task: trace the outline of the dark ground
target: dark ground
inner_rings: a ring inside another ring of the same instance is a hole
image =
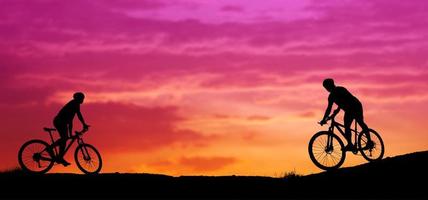
[[[186,198],[201,199],[213,198],[218,199],[266,198],[285,199],[423,199],[428,199],[428,150],[384,159],[380,161],[318,174],[303,176],[290,176],[286,178],[231,176],[212,177],[204,176],[190,176],[174,177],[162,175],[142,174],[105,174],[93,175],[59,174],[33,175],[17,171],[0,174],[0,199],[23,198],[29,199],[34,198],[51,198],[55,199],[62,198],[82,199],[93,198],[105,199],[114,198],[121,199],[125,198],[142,199]]]

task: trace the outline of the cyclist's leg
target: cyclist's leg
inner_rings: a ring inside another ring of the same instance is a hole
[[[355,119],[356,121],[362,129],[362,133],[366,134],[367,139],[370,141],[369,127],[367,125],[364,121],[363,111],[362,106],[357,110],[357,112],[355,114]]]
[[[352,141],[351,126],[352,122],[354,119],[354,117],[352,113],[346,112],[345,111],[344,118],[345,135],[345,136],[348,143],[347,146],[348,146],[352,145]]]
[[[58,143],[59,147],[59,154],[58,156],[60,160],[64,155],[63,156],[66,146],[66,144],[68,132],[67,133],[68,129],[67,124],[59,120],[54,120],[54,125],[58,132],[60,136],[60,140],[59,138],[55,143]]]

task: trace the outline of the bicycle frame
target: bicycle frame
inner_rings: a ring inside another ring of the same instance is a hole
[[[329,132],[334,133],[334,129],[336,128],[342,135],[342,136],[346,138],[346,134],[344,130],[345,128],[345,126],[344,125],[339,123],[335,121],[334,117],[330,119],[331,121],[330,127],[329,128]],[[351,134],[354,133],[354,142],[358,141],[357,140],[357,138],[360,132],[357,131],[357,124],[358,123],[354,122],[355,123],[355,127],[353,130],[351,127]],[[330,146],[329,143],[331,143],[332,138],[328,138],[330,139],[327,141],[328,146]]]
[[[48,149],[45,149],[41,152],[46,151],[48,151],[48,153],[50,152],[49,149],[53,149],[53,151],[52,160],[51,158],[41,157],[40,160],[51,161],[53,160],[54,161],[56,160],[59,154],[56,147],[57,146],[59,145],[60,140],[54,141],[54,139],[50,130],[49,133],[52,143],[48,147]],[[66,154],[70,148],[74,143],[76,140],[79,145],[84,143],[82,136],[83,133],[87,131],[77,132],[76,130],[76,134],[74,136],[70,137],[71,140],[72,141],[67,144],[65,149],[63,153]],[[86,153],[85,157],[89,154],[85,148]]]

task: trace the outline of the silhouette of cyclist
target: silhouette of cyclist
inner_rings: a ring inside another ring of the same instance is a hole
[[[319,122],[321,125],[325,124],[328,117],[331,111],[334,102],[338,107],[333,113],[332,116],[335,116],[341,109],[345,111],[344,118],[344,122],[346,139],[348,143],[344,150],[349,151],[355,150],[352,144],[351,125],[353,120],[355,119],[362,129],[362,132],[366,134],[369,141],[370,141],[369,134],[367,134],[369,129],[364,121],[363,114],[363,108],[361,102],[354,96],[345,88],[340,86],[336,86],[333,79],[328,78],[323,81],[323,86],[330,94],[328,98],[328,105],[325,112],[323,119]]]
[[[86,129],[90,126],[86,124],[82,115],[80,111],[80,106],[83,102],[85,97],[83,93],[77,92],[73,94],[73,99],[66,104],[59,112],[56,116],[53,121],[54,125],[58,132],[61,138],[58,140],[60,148],[59,153],[59,157],[57,162],[62,164],[67,167],[70,163],[64,159],[64,153],[66,146],[66,142],[69,137],[68,133],[72,134],[73,122],[74,117],[76,113],[83,126]]]

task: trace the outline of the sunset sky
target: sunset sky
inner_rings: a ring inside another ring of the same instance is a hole
[[[428,2],[424,0],[345,0],[318,1],[302,0],[127,0],[120,1],[84,0],[62,1],[38,0],[0,0],[0,160],[0,170],[17,167],[17,151],[25,141],[36,138],[48,140],[48,136],[41,127],[52,126],[52,120],[62,106],[70,100],[74,92],[81,91],[86,94],[85,102],[81,107],[85,119],[92,127],[85,137],[85,141],[97,147],[103,156],[104,165],[102,172],[125,172],[158,173],[173,175],[256,175],[278,177],[293,170],[301,175],[321,172],[311,161],[307,152],[307,145],[314,132],[327,129],[318,125],[327,104],[327,93],[322,86],[322,80],[327,77],[334,78],[337,84],[344,86],[362,101],[367,125],[382,134],[386,147],[385,157],[428,149],[428,130],[427,126],[428,99]],[[67,160],[73,163],[70,167],[55,166],[51,172],[79,172],[69,151]],[[344,166],[350,166],[367,162],[362,157],[348,153]],[[75,119],[76,128],[81,129],[80,122]]]

